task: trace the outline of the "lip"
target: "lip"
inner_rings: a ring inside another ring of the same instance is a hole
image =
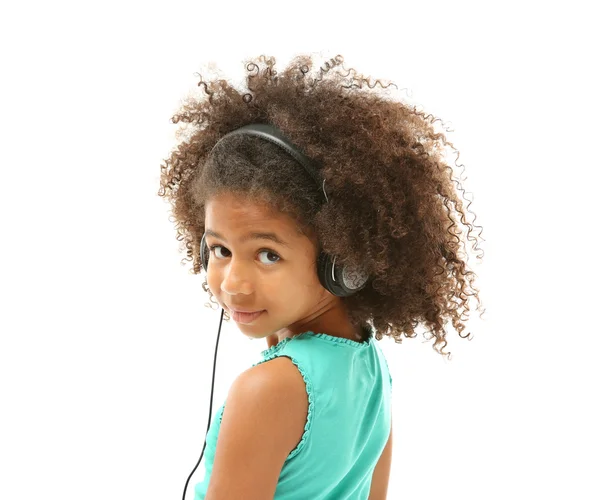
[[[250,314],[260,312],[263,310],[251,310],[241,309],[229,307],[229,308],[232,312],[245,313]]]
[[[240,312],[236,310],[232,309],[231,310],[233,320],[237,323],[247,324],[251,323],[257,319],[265,310],[255,312],[251,313]]]

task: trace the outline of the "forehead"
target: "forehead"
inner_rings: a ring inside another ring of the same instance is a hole
[[[289,240],[301,236],[297,233],[296,222],[289,215],[278,212],[271,206],[264,202],[251,201],[249,198],[228,193],[212,197],[205,204],[205,228],[220,232],[244,233],[250,230],[267,230],[275,232]]]

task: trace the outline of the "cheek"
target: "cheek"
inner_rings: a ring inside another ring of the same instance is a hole
[[[209,273],[207,277],[207,283],[208,287],[213,295],[218,296],[219,289],[220,285],[219,279],[214,272],[213,273]]]

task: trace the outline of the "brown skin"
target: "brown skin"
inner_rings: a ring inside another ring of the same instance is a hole
[[[218,265],[224,281],[202,284],[214,306],[219,304],[212,296],[211,288],[223,299],[269,310],[255,325],[242,327],[251,335],[262,336],[287,328],[291,333],[308,328],[342,336],[352,336],[343,312],[366,341],[364,326],[372,325],[376,340],[391,336],[396,343],[415,336],[418,327],[435,342],[431,347],[445,357],[447,326],[451,326],[462,338],[470,338],[464,323],[471,310],[470,299],[480,300],[474,282],[476,275],[467,266],[467,243],[477,250],[478,238],[473,232],[471,201],[465,202],[461,196],[465,191],[455,170],[457,151],[435,123],[442,121],[380,90],[385,86],[345,66],[339,55],[314,70],[312,56],[299,55],[285,67],[275,69],[275,58],[262,56],[245,62],[246,78],[242,87],[219,76],[209,80],[200,78],[201,95],[188,97],[171,120],[182,125],[180,140],[161,169],[160,194],[172,203],[177,236],[195,275],[203,273],[200,257],[200,243],[206,227],[205,207],[218,194],[233,193],[256,203],[265,202],[275,213],[290,216],[299,232],[316,242],[340,265],[363,268],[371,276],[365,287],[353,295],[335,300],[318,288],[311,258],[294,254],[293,264],[286,262],[276,270],[252,265],[255,247],[239,245],[238,238],[245,233],[247,223],[233,230],[228,221],[217,229],[231,237],[233,260]],[[291,156],[276,145],[262,139],[238,135],[220,140],[229,132],[251,123],[272,123],[315,163],[320,181],[315,182]],[[268,277],[280,272],[295,279],[277,284]],[[329,200],[324,203],[322,181]]]
[[[224,193],[210,199],[206,204],[205,221],[207,230],[212,230],[222,235],[224,240],[206,234],[206,245],[214,248],[210,253],[207,277],[208,286],[220,306],[228,311],[237,307],[250,310],[266,310],[251,324],[238,323],[239,330],[250,338],[266,338],[268,347],[275,345],[281,340],[308,331],[327,334],[360,342],[361,334],[350,322],[342,300],[323,288],[319,281],[316,270],[317,248],[314,240],[298,233],[295,221],[286,214],[277,213],[265,203],[254,203],[246,197],[229,193]],[[249,232],[274,232],[290,246],[286,247],[269,240],[251,240],[241,243],[241,239]]]

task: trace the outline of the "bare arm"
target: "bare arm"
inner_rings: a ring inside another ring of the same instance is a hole
[[[386,445],[383,450],[381,455],[374,470],[368,500],[386,500],[392,459],[392,426],[390,429],[390,434]]]

